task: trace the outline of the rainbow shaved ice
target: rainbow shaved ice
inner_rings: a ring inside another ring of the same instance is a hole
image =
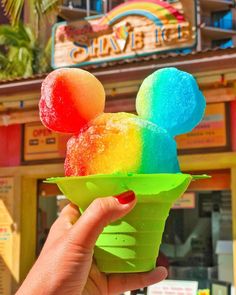
[[[74,136],[68,141],[67,148],[67,155],[65,163],[65,172],[67,176],[75,175],[108,174],[120,172],[125,173],[129,172],[136,173],[154,173],[158,171],[160,173],[173,173],[179,171],[179,168],[176,155],[176,146],[175,142],[165,130],[153,124],[134,115],[125,113],[109,114],[104,113],[91,121],[87,129],[76,136]],[[169,153],[164,153],[168,145]],[[158,149],[155,148],[158,142]]]
[[[175,68],[167,68],[156,71],[144,80],[137,95],[136,105],[138,116],[127,113],[104,113],[105,92],[101,83],[90,73],[80,69],[58,69],[49,74],[42,84],[42,96],[39,104],[41,120],[45,126],[55,131],[73,133],[67,145],[67,153],[65,161],[65,176],[80,176],[98,174],[129,173],[149,174],[154,173],[175,173],[180,172],[177,156],[177,150],[174,136],[191,131],[202,118],[205,107],[205,100],[193,76]]]
[[[67,144],[67,152],[64,166],[66,177],[59,177],[47,179],[47,183],[56,183],[64,195],[80,208],[81,213],[98,197],[114,196],[128,190],[133,190],[138,201],[132,211],[121,219],[106,226],[97,241],[94,250],[95,259],[100,271],[110,273],[142,272],[152,270],[155,266],[166,220],[173,204],[184,192],[192,180],[202,179],[207,176],[193,176],[189,174],[180,173],[176,143],[173,136],[191,131],[202,118],[205,107],[205,100],[194,78],[189,74],[173,68],[166,68],[155,72],[144,80],[137,95],[136,105],[137,115],[126,113],[104,113],[105,92],[103,86],[92,74],[80,69],[58,69],[47,76],[42,85],[42,96],[39,104],[41,120],[46,127],[58,132],[64,132],[73,134]]]

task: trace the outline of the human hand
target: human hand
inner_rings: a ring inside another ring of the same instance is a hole
[[[164,267],[158,267],[150,272],[131,274],[109,274],[101,273],[93,260],[93,249],[96,241],[106,225],[122,217],[132,210],[136,202],[134,192],[127,192],[115,197],[99,198],[94,201],[81,216],[77,207],[71,204],[67,205],[62,211],[59,217],[52,226],[48,237],[39,257],[26,278],[16,295],[77,295],[81,294],[86,295],[111,295],[120,294],[128,290],[132,290],[142,288],[148,285],[156,283],[166,278],[167,272]]]

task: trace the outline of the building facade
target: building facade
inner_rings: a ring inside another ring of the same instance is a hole
[[[181,171],[194,174],[207,173],[213,177],[209,180],[193,183],[184,197],[172,210],[165,229],[161,251],[168,260],[170,279],[199,281],[199,288],[208,288],[213,280],[223,281],[234,286],[236,282],[236,119],[236,11],[234,1],[212,0],[202,0],[197,3],[189,1],[158,1],[154,4],[167,8],[171,6],[177,19],[172,18],[173,23],[164,23],[171,16],[166,12],[162,19],[162,28],[159,23],[161,16],[152,13],[152,17],[156,22],[153,28],[150,19],[144,15],[139,2],[134,13],[129,6],[130,2],[125,2],[123,11],[118,10],[118,2],[91,2],[88,10],[88,2],[78,1],[66,1],[59,16],[68,22],[54,25],[52,63],[55,68],[63,66],[77,66],[86,69],[95,75],[104,85],[107,97],[106,112],[135,112],[135,97],[143,79],[157,69],[173,66],[193,74],[197,80],[207,100],[207,107],[205,117],[199,126],[189,134],[177,138]],[[43,180],[50,176],[63,176],[63,159],[65,155],[67,135],[59,135],[47,130],[39,121],[38,106],[41,84],[46,75],[40,75],[29,78],[10,81],[1,81],[0,87],[0,216],[4,216],[0,221],[0,249],[2,256],[0,272],[0,293],[11,294],[24,278],[38,254],[45,240],[49,228],[62,208],[67,202],[56,187],[44,184]],[[96,38],[91,31],[81,31],[84,26],[84,17],[91,15],[85,22],[93,28],[103,19],[103,29]],[[127,37],[113,39],[114,34],[106,31],[108,25],[117,32],[121,26]],[[110,18],[109,24],[101,17],[95,16],[104,10]],[[71,26],[71,21],[76,21],[70,36],[64,32]],[[88,43],[81,45],[78,35],[88,39]],[[115,44],[113,48],[107,47],[108,42],[103,40],[114,40]],[[133,23],[138,21],[139,25],[138,33]],[[131,24],[132,30],[127,30],[127,23]],[[151,1],[146,1],[146,10]],[[93,44],[102,44],[100,49]],[[73,53],[68,56],[67,52]]]

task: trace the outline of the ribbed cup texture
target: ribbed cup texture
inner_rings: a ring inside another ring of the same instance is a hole
[[[97,241],[95,251],[95,258],[99,268],[101,271],[109,273],[120,272],[138,272],[149,271],[155,267],[156,261],[158,255],[166,220],[168,216],[172,204],[172,200],[167,200],[157,195],[146,196],[144,195],[138,195],[138,202],[133,210],[128,215],[106,227]]]

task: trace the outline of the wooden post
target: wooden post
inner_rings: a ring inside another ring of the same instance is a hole
[[[21,224],[20,229],[21,239],[20,237],[21,242],[20,263],[20,282],[24,279],[32,266],[35,260],[36,256],[36,239],[37,221],[36,223],[37,215],[37,180],[34,178],[26,177],[22,177],[22,185],[21,208]]]
[[[232,168],[231,171],[231,191],[232,217],[232,233],[233,251],[233,274],[234,286],[236,283],[236,168]]]
[[[20,255],[20,244],[21,240],[20,231],[20,226],[21,212],[19,208],[20,208],[21,200],[21,178],[19,175],[15,175],[14,178],[14,214],[13,212],[14,217],[12,226],[13,234],[13,243],[14,250],[12,254],[12,262],[13,260],[12,267],[12,275],[14,279],[13,278],[12,287],[12,294],[16,294],[15,293],[18,287],[20,279],[19,271]]]

